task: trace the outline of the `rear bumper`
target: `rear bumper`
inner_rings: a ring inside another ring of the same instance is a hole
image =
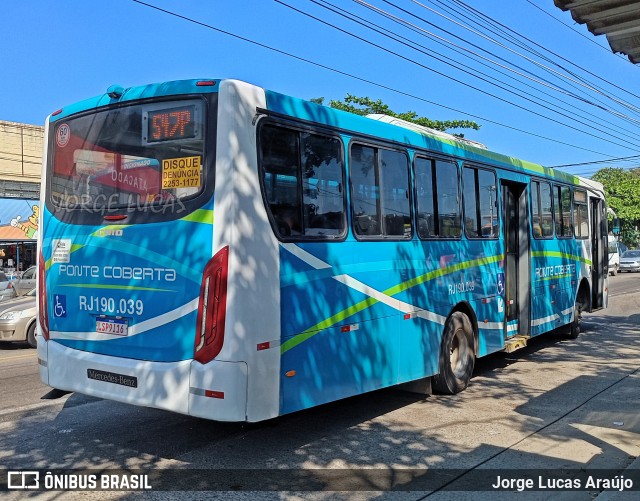
[[[204,418],[222,421],[246,421],[247,365],[243,362],[226,362],[214,361],[204,365],[191,360],[172,362],[158,362],[135,360],[103,355],[71,349],[53,340],[45,341],[41,336],[38,340],[38,354],[41,380],[50,386],[61,390],[77,392],[106,399],[142,406],[151,407]]]

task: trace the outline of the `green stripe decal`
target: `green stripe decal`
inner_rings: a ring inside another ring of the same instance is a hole
[[[214,222],[214,210],[200,209],[193,212],[181,219],[183,221],[193,222],[212,225]],[[107,225],[109,226],[101,227],[89,236],[100,238],[111,235],[99,234],[105,230],[124,229],[132,227],[132,225]],[[84,247],[84,245],[78,244],[73,244],[69,252],[72,253]],[[52,265],[52,258],[45,261],[45,270],[49,270]]]
[[[571,274],[564,274],[562,275],[556,275],[543,278],[539,278],[536,280],[541,281],[547,281],[560,279],[567,278],[572,278],[575,276]]]
[[[493,263],[503,260],[503,254],[477,259],[449,266],[439,269],[431,271],[419,276],[382,291],[383,294],[391,297],[404,291],[428,281],[459,271]],[[380,300],[370,297],[330,317],[287,340],[281,346],[281,353],[283,354],[324,330],[367,308],[376,304]]]
[[[370,297],[326,319],[312,327],[288,340],[281,345],[281,352],[282,354],[314,336],[323,330],[330,327],[352,315],[353,315],[379,302],[377,299]]]
[[[592,261],[577,255],[574,255],[557,251],[535,251],[531,253],[532,257],[542,257],[546,258],[553,257],[563,258],[582,262],[588,265],[592,265]]]
[[[199,209],[180,219],[182,221],[186,221],[207,224],[214,224],[214,211],[205,209]]]

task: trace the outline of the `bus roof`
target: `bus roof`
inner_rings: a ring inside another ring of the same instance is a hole
[[[537,164],[491,151],[480,143],[411,124],[405,125],[402,120],[384,116],[376,116],[366,117],[320,105],[304,100],[265,89],[268,109],[273,112],[291,116],[308,121],[338,128],[346,133],[353,132],[385,138],[390,141],[401,143],[418,148],[423,148],[479,162],[488,162],[523,171],[530,175],[539,175],[602,192],[602,185],[596,182]],[[218,92],[223,79],[192,79],[156,83],[122,89],[122,94],[116,98],[108,92],[65,107],[58,113],[49,117],[50,121],[56,121],[73,114],[113,104],[142,99],[175,95]]]
[[[266,91],[268,107],[270,111],[341,129],[346,133],[352,132],[384,138],[390,141],[430,150],[483,163],[487,162],[522,171],[530,175],[537,175],[576,185],[582,184],[579,177],[544,166],[484,149],[484,145],[478,146],[449,135],[416,130],[350,113],[271,91]],[[595,188],[591,183],[585,187]]]
[[[203,79],[190,79],[149,84],[145,85],[126,88],[120,87],[122,93],[119,97],[113,97],[108,91],[114,87],[119,87],[114,85],[110,86],[105,93],[64,107],[60,112],[50,116],[50,122],[57,121],[70,115],[109,105],[142,99],[175,95],[197,94],[218,92],[221,80]],[[209,85],[202,85],[203,82],[210,83]]]

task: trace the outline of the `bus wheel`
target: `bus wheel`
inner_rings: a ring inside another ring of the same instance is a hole
[[[434,389],[440,393],[447,394],[454,394],[463,390],[467,387],[473,371],[475,361],[473,329],[469,318],[463,312],[454,312],[448,320],[445,326],[440,353],[440,372],[433,377]]]
[[[574,312],[574,316],[573,320],[569,326],[569,331],[568,329],[567,337],[571,339],[575,339],[579,336],[580,332],[580,328],[582,316],[582,304],[579,299],[575,301]]]

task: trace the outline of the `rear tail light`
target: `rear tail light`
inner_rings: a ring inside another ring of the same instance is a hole
[[[49,341],[49,335],[48,312],[47,307],[48,307],[46,286],[45,277],[45,261],[41,250],[39,253],[38,270],[38,310],[40,325],[40,332],[45,340]]]
[[[119,221],[123,220],[127,218],[127,215],[121,214],[117,215],[104,215],[103,218],[104,220],[109,221]]]
[[[194,352],[194,359],[204,364],[214,359],[221,351],[224,339],[226,307],[228,259],[229,248],[225,247],[219,251],[207,264],[205,268],[201,286],[198,311]]]

